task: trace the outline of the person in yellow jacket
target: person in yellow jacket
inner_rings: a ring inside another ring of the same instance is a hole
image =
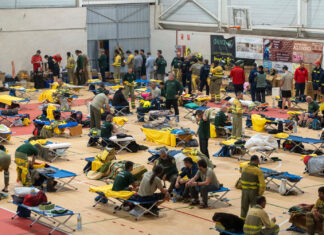
[[[270,220],[268,215],[265,211],[264,209],[266,205],[266,198],[263,196],[259,196],[256,200],[256,205],[251,208],[248,213],[243,229],[245,235],[271,235],[278,234],[280,229],[278,225],[274,223],[277,221],[274,217]]]
[[[114,63],[112,65],[114,68],[114,82],[117,84],[121,83],[120,82],[121,76],[120,72],[121,64],[121,59],[120,52],[117,50],[115,50],[115,56]]]
[[[71,54],[71,52],[67,52],[67,64],[66,66],[68,78],[68,82],[70,83],[77,84],[77,79],[75,75],[74,77],[74,72],[75,64],[76,64],[74,59]]]
[[[248,212],[250,206],[254,206],[256,202],[256,198],[259,196],[262,196],[265,190],[266,184],[264,178],[264,176],[262,170],[258,167],[259,163],[259,159],[257,155],[252,155],[254,156],[251,156],[249,164],[243,167],[240,181],[241,183],[242,190],[241,205],[241,219],[245,219]]]
[[[194,63],[189,70],[190,71],[192,72],[192,79],[191,83],[192,87],[192,91],[193,93],[197,91],[199,89],[200,85],[200,72],[202,65],[201,61],[196,58],[193,59]]]
[[[127,61],[128,62],[124,63],[128,65],[128,69],[130,69],[130,68],[134,70],[134,55],[130,53],[132,52],[128,50],[126,53],[128,57],[127,60]]]
[[[129,68],[127,73],[124,75],[123,80],[123,84],[125,88],[125,90],[124,95],[127,100],[130,95],[131,98],[131,106],[134,110],[135,106],[135,96],[134,92],[135,84],[135,79],[136,81],[135,75],[132,68]]]
[[[232,130],[232,138],[240,139],[242,136],[242,119],[244,110],[243,109],[242,104],[239,100],[243,99],[243,93],[241,92],[237,92],[236,97],[233,102],[232,107],[232,115],[233,119]]]
[[[210,85],[209,85],[211,97],[211,102],[215,102],[215,100],[218,102],[222,101],[221,100],[220,91],[222,83],[222,78],[224,74],[223,69],[219,64],[218,62],[215,62],[211,64],[210,72],[212,75],[210,79]]]

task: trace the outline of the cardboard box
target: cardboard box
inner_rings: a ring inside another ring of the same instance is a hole
[[[26,88],[30,89],[33,88],[34,88],[35,84],[34,86],[34,82],[27,82],[26,84]]]
[[[5,73],[4,72],[0,72],[0,81],[3,82],[5,81]]]
[[[70,132],[70,136],[81,136],[82,134],[82,125],[80,124],[77,126],[69,128]]]

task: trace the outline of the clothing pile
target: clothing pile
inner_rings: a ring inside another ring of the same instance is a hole
[[[265,150],[269,150],[278,149],[278,143],[276,139],[271,136],[263,136],[260,134],[259,134],[252,136],[245,144],[245,148],[249,150],[250,151]]]
[[[311,156],[309,155],[304,157],[304,163],[306,166],[306,170],[305,170],[308,174],[318,176],[324,176],[324,156]]]

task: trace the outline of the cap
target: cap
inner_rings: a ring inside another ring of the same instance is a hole
[[[318,60],[317,62],[316,60],[315,65],[321,65],[321,64]]]

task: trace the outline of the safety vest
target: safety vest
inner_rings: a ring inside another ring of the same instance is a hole
[[[127,62],[128,67],[131,68],[134,66],[134,55],[130,54],[128,57]]]
[[[242,105],[240,101],[236,98],[233,100],[232,109],[232,113],[235,114],[242,114],[243,112]]]
[[[222,67],[220,66],[216,66],[218,67],[211,68],[210,71],[212,74],[212,79],[217,79],[222,78],[224,74],[223,71]]]
[[[266,186],[262,170],[258,167],[254,165],[249,164],[245,166],[242,171],[241,180],[242,189],[253,190],[258,190],[258,195],[262,195],[264,193],[265,187]]]
[[[113,64],[111,65],[115,67],[120,67],[121,65],[121,57],[122,56],[118,55],[115,57],[115,60]]]
[[[244,232],[245,235],[256,235],[261,234],[262,228],[265,227],[270,229],[274,227],[275,225],[271,220],[270,222],[269,217],[267,214],[260,205],[255,205],[254,207],[250,208],[243,228]],[[280,231],[273,231],[277,233]]]

